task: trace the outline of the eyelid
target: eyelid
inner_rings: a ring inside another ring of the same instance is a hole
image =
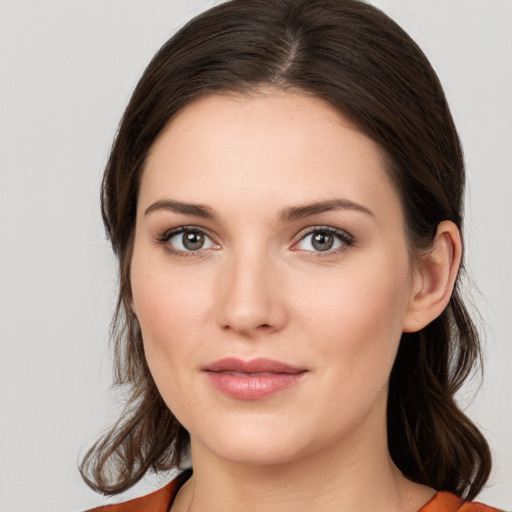
[[[310,253],[316,256],[331,255],[344,250],[348,247],[354,245],[355,239],[353,235],[344,230],[332,226],[320,225],[319,225],[306,228],[297,235],[298,240],[292,245],[291,250],[298,251],[303,251],[306,253]],[[326,232],[335,236],[341,241],[343,245],[333,250],[317,251],[295,248],[299,243],[306,239],[306,237],[319,232]]]
[[[161,244],[166,245],[166,249],[173,254],[184,257],[196,255],[212,249],[216,250],[220,248],[220,244],[215,241],[215,237],[207,229],[194,225],[185,225],[165,230],[162,234],[157,236],[156,241]],[[195,231],[201,233],[204,237],[209,239],[214,246],[195,250],[185,250],[177,249],[167,244],[172,237],[188,231]]]
[[[291,251],[301,251],[305,253],[310,253],[311,256],[326,256],[334,254],[344,250],[348,247],[354,245],[355,241],[355,237],[345,230],[331,226],[325,225],[316,225],[305,228],[296,235],[296,240],[291,247]],[[182,225],[163,231],[163,233],[157,236],[156,241],[161,244],[166,246],[166,250],[176,255],[184,257],[198,255],[212,249],[218,250],[222,247],[215,241],[215,236],[211,234],[209,230],[195,225]],[[171,238],[187,231],[198,231],[211,241],[214,247],[203,248],[195,250],[185,250],[177,249],[167,244]],[[332,250],[318,251],[297,248],[296,246],[307,237],[317,232],[326,232],[335,236],[343,245]]]

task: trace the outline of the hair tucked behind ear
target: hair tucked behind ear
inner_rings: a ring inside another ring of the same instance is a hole
[[[461,146],[440,83],[425,56],[405,32],[379,10],[358,0],[236,0],[219,5],[194,19],[161,48],[144,73],[124,114],[105,172],[102,190],[102,208],[105,225],[120,264],[120,293],[113,331],[117,384],[125,386],[131,397],[121,419],[85,456],[80,469],[89,485],[102,493],[119,493],[134,484],[149,468],[158,471],[179,465],[188,447],[188,434],[160,399],[146,362],[139,325],[130,309],[131,295],[129,276],[138,188],[146,155],[163,128],[181,107],[202,96],[224,91],[250,92],[263,86],[307,92],[325,100],[381,146],[388,172],[401,197],[411,249],[429,247],[440,221],[451,220],[462,230],[462,208],[464,189],[464,166]],[[411,480],[472,498],[481,490],[491,470],[490,448],[478,430],[459,409],[453,396],[481,358],[478,335],[456,286],[448,307],[439,318],[417,333],[403,335],[391,377],[388,408],[389,449],[398,468]]]

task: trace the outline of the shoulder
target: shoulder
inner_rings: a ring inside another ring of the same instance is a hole
[[[449,492],[440,491],[425,505],[417,512],[504,512],[492,507],[478,502],[465,502],[459,497]]]
[[[191,475],[191,471],[185,471],[163,487],[154,492],[144,496],[127,501],[122,503],[106,505],[84,511],[87,512],[167,512],[171,504],[180,488]]]

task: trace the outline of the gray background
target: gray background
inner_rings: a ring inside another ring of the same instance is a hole
[[[119,119],[137,79],[153,54],[178,26],[214,2],[201,0],[0,0],[0,407],[0,512],[58,512],[82,510],[103,501],[83,484],[76,469],[78,456],[103,426],[117,414],[117,402],[109,387],[111,381],[107,334],[115,296],[116,275],[112,257],[102,229],[98,203],[100,176]],[[466,151],[469,179],[467,221],[468,267],[481,293],[472,292],[473,302],[485,322],[487,360],[486,377],[478,396],[471,401],[477,382],[465,387],[459,398],[486,434],[496,457],[495,470],[481,499],[505,508],[512,508],[512,337],[512,230],[512,2],[508,0],[381,0],[375,1],[415,38],[431,59],[443,82]],[[149,480],[131,492],[144,492],[161,483]]]

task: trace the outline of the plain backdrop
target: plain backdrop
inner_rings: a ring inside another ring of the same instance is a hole
[[[215,1],[201,0],[0,0],[0,415],[0,512],[74,512],[102,503],[103,499],[84,485],[77,471],[78,456],[118,411],[116,397],[109,388],[111,380],[108,328],[115,298],[116,271],[100,219],[98,193],[102,171],[116,127],[131,92],[149,59],[179,26]],[[465,387],[459,399],[489,439],[495,456],[495,468],[481,500],[512,510],[512,234],[512,2],[508,0],[381,0],[374,2],[396,19],[422,47],[440,75],[465,147],[469,179],[466,232],[468,267],[480,292],[472,292],[472,301],[483,319],[487,358],[486,377],[478,395],[471,401],[477,382]],[[163,482],[149,479],[131,493],[143,493]]]

